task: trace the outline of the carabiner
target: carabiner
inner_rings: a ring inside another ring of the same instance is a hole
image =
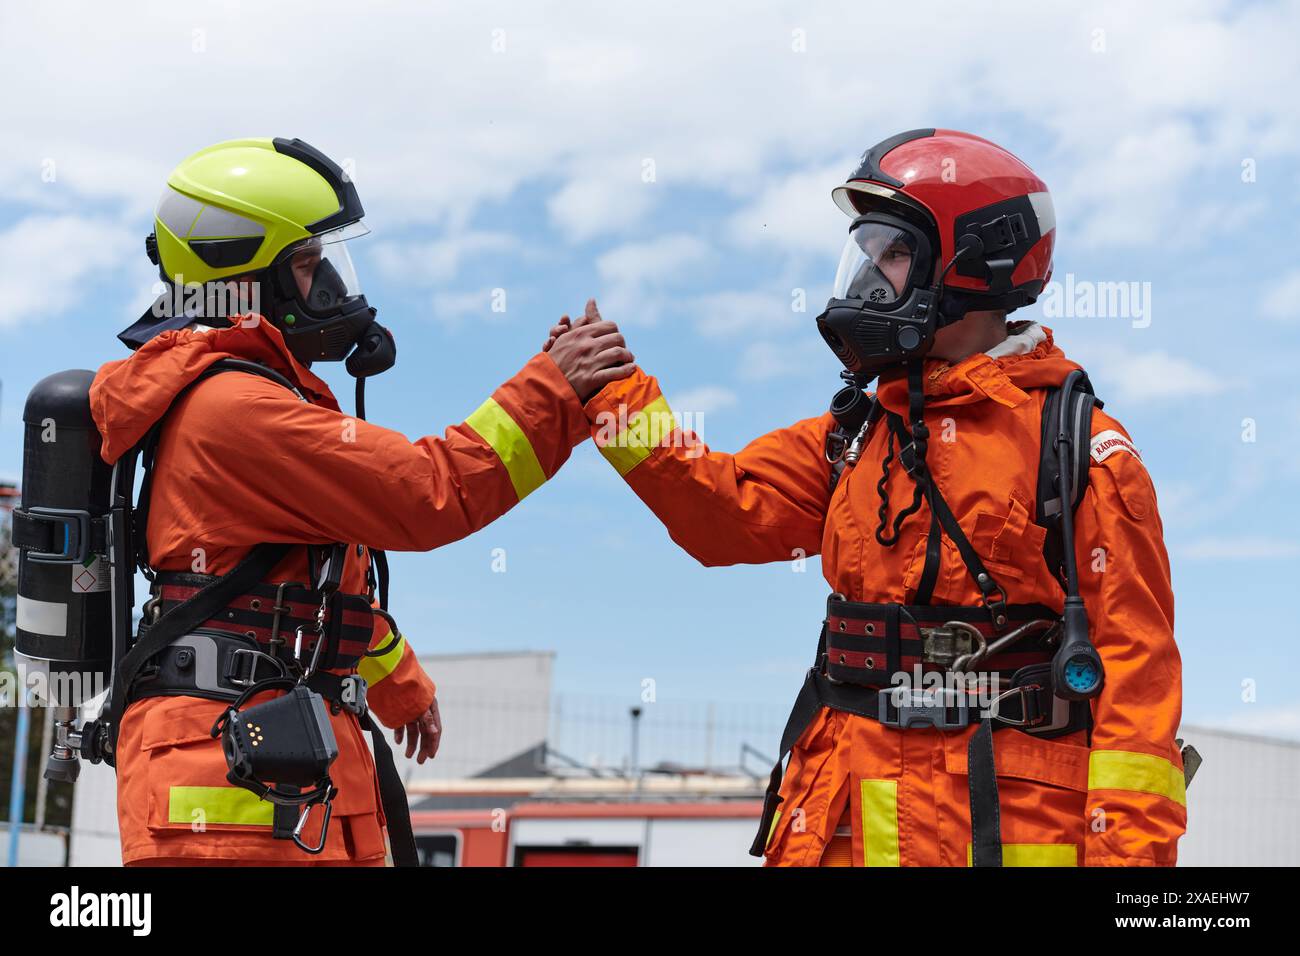
[[[314,672],[317,666],[324,641],[323,629],[318,626],[311,628],[316,636],[316,642],[313,649],[310,663],[301,673],[304,680]],[[294,659],[301,665],[301,649],[303,634],[308,625],[299,625],[295,631]]]
[[[1045,624],[1050,629],[1055,623],[1046,619],[1034,619],[999,637],[991,643],[987,643],[982,635],[973,626],[959,622],[949,622],[944,626],[960,626],[966,628],[978,636],[979,647],[974,651],[957,659],[951,669],[961,671],[1001,651],[1024,636],[1031,629]]]
[[[313,804],[309,803],[304,805],[301,815],[292,833],[293,842],[302,849],[311,854],[319,854],[325,847],[328,829],[332,814],[332,798],[338,791],[331,786],[327,795],[321,803],[324,809],[324,815],[321,827],[319,843],[314,847],[307,845],[301,838],[301,834],[309,817]]]
[[[291,581],[281,582],[277,587],[275,602],[272,607],[273,617],[269,644],[271,649],[271,653],[275,654],[285,641],[280,635],[280,631],[283,615],[291,611],[290,607],[284,603],[284,590],[289,587],[302,587],[301,582]]]
[[[827,434],[824,444],[824,456],[829,464],[834,465],[842,461],[848,449],[850,438],[847,434],[835,429]]]

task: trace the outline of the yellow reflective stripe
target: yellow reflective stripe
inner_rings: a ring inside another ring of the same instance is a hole
[[[677,426],[675,416],[665,398],[661,396],[630,417],[628,424],[610,443],[599,447],[601,454],[613,465],[620,475],[624,476],[649,456],[655,447],[676,430]]]
[[[1171,761],[1150,754],[1121,751],[1094,750],[1090,755],[1088,786],[1089,790],[1108,789],[1150,793],[1165,797],[1181,805],[1186,805],[1184,772],[1175,767]]]
[[[491,446],[507,470],[518,499],[522,499],[546,482],[546,476],[533,448],[524,432],[505,410],[494,399],[489,398],[464,421],[471,428]]]
[[[861,801],[864,865],[880,867],[899,867],[899,840],[897,806],[897,780],[861,780]]]
[[[381,655],[373,657],[363,657],[357,667],[358,674],[365,679],[367,685],[372,687],[387,677],[396,669],[402,658],[405,645],[405,637],[398,637],[395,647]],[[390,630],[387,637],[380,643],[380,647],[386,646],[395,637]]]
[[[243,788],[230,787],[173,786],[169,792],[168,822],[201,825],[260,825],[269,826],[273,824],[274,805]]]
[[[773,836],[781,816],[781,811],[778,809],[774,814],[773,819],[770,825],[765,843],[765,845],[770,845]]]
[[[1078,867],[1078,848],[1076,844],[1002,844],[1002,858],[1004,867]],[[967,843],[967,866],[973,866],[973,845]]]

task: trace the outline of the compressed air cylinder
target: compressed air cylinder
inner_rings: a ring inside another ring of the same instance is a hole
[[[24,657],[47,663],[49,673],[79,674],[92,681],[106,678],[112,653],[112,613],[109,561],[93,549],[95,519],[102,519],[108,508],[112,470],[100,457],[100,436],[90,414],[89,388],[95,374],[87,370],[67,370],[42,379],[30,392],[24,410],[24,447],[20,513],[40,518],[38,525],[49,543],[36,548],[28,544],[20,550],[16,607],[17,627],[15,650]],[[94,696],[89,687],[83,696]],[[97,538],[102,548],[102,530]]]

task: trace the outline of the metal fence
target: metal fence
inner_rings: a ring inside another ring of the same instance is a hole
[[[764,704],[678,700],[641,701],[629,696],[571,693],[562,694],[439,683],[439,705],[444,727],[443,745],[435,762],[419,767],[407,764],[407,779],[469,777],[546,744],[548,766],[561,772],[566,769],[626,774],[634,765],[644,771],[665,768],[766,775],[770,770],[786,715],[784,708]],[[529,769],[526,761],[517,767]]]
[[[643,771],[664,768],[733,772],[740,770],[761,776],[770,772],[787,714],[785,708],[755,703],[678,700],[639,701],[613,696],[565,694],[556,696],[551,709],[549,744],[551,748],[585,765],[627,770],[634,765]]]

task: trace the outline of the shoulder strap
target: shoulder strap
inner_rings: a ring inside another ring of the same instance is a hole
[[[1061,525],[1060,475],[1062,466],[1054,439],[1062,405],[1068,402],[1071,439],[1072,460],[1066,464],[1071,470],[1072,501],[1068,504],[1072,513],[1076,510],[1087,488],[1089,476],[1092,410],[1104,404],[1095,395],[1085,374],[1067,395],[1060,386],[1049,389],[1043,405],[1040,444],[1040,460],[1037,484],[1037,512],[1035,521],[1047,531],[1043,549],[1045,561],[1056,576],[1061,578],[1064,559]]]
[[[140,490],[132,521],[132,535],[135,547],[136,566],[152,581],[152,572],[147,549],[147,526],[150,507],[153,466],[162,425],[171,410],[181,398],[203,380],[225,372],[243,372],[260,376],[283,386],[305,403],[306,398],[298,388],[284,375],[257,362],[236,358],[226,358],[213,363],[174,397],[167,410],[152,426],[138,445],[129,454],[139,454],[142,474]]]
[[[173,642],[215,615],[232,600],[263,580],[285,556],[294,545],[277,543],[256,545],[231,572],[219,578],[151,624],[141,623],[135,643],[114,667],[111,691],[101,718],[114,744],[118,727],[128,701],[131,686],[148,660]],[[288,378],[258,363],[240,359],[230,358],[217,361],[177,394],[168,408],[137,446],[127,453],[132,457],[139,455],[143,472],[137,506],[133,510],[131,525],[135,563],[151,578],[146,536],[154,459],[162,423],[180,398],[200,381],[222,372],[237,371],[259,375],[291,390],[301,400],[307,400]]]

